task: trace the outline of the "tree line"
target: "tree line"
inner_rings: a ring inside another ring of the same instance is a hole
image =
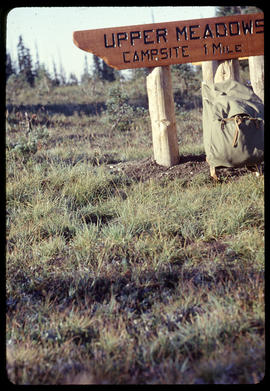
[[[60,62],[60,68],[58,72],[54,60],[53,63],[53,70],[52,74],[47,70],[44,64],[40,63],[39,58],[38,49],[36,45],[36,59],[35,63],[29,49],[25,45],[21,34],[17,46],[17,62],[13,61],[9,53],[6,54],[6,81],[13,75],[16,77],[16,81],[20,81],[33,87],[41,81],[45,81],[52,86],[67,85],[78,85],[79,81],[74,73],[70,73],[68,78],[63,66]],[[80,82],[85,84],[91,80],[99,80],[111,82],[121,79],[121,72],[116,70],[109,66],[101,59],[93,54],[93,65],[89,66],[87,54],[84,59],[84,67]],[[240,13],[250,13],[261,12],[261,10],[254,6],[220,6],[216,8],[216,16],[222,16]],[[189,64],[177,64],[172,66],[172,71],[181,74],[181,78],[187,80],[190,84],[190,80],[195,77],[194,71]],[[132,70],[133,79],[147,75],[148,71],[145,68]]]
[[[60,67],[58,71],[57,70],[56,64],[53,60],[53,72],[51,73],[47,70],[45,65],[39,61],[38,49],[36,45],[36,59],[34,62],[30,49],[26,47],[22,35],[20,35],[18,40],[17,49],[17,61],[13,61],[9,52],[6,53],[6,80],[8,80],[12,75],[21,81],[27,84],[31,87],[34,87],[42,79],[46,79],[52,86],[67,85],[76,85],[80,83],[77,77],[74,73],[70,73],[69,77],[67,77],[63,66],[60,62]],[[87,57],[85,54],[84,63],[84,67],[80,82],[83,83],[90,81],[91,79],[98,80],[102,80],[111,82],[121,78],[120,72],[110,67],[101,59],[96,56],[93,59],[93,65],[89,66]]]

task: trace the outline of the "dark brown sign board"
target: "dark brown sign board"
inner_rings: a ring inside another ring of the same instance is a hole
[[[73,32],[73,42],[81,49],[102,58],[107,64],[116,69],[123,69],[164,66],[172,64],[186,63],[202,61],[231,59],[240,57],[262,55],[264,54],[264,13],[236,15],[183,21],[168,22],[100,29],[77,31]]]

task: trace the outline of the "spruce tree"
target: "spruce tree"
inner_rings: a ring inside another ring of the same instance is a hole
[[[102,71],[101,62],[100,58],[95,55],[93,55],[94,64],[93,67],[93,75],[94,79],[98,80],[102,80]]]
[[[241,14],[241,7],[239,6],[217,6],[215,11],[217,17],[218,16],[227,16],[235,14]]]
[[[24,67],[25,48],[24,45],[22,35],[19,36],[19,41],[17,47],[18,62],[19,72],[20,74],[23,71]]]
[[[102,60],[102,79],[111,82],[116,80],[115,73],[114,69],[106,64],[106,62]]]
[[[29,86],[33,87],[34,85],[34,78],[35,80],[32,64],[32,60],[30,52],[30,49],[27,48],[26,51],[26,56],[25,63],[26,65],[25,72],[27,82],[31,85]]]
[[[60,70],[59,77],[61,86],[62,85],[66,85],[66,74],[64,69],[62,63],[60,63]]]
[[[81,77],[81,83],[87,83],[89,82],[91,78],[89,72],[89,68],[87,55],[85,55],[84,60],[84,68],[83,73]]]
[[[32,87],[34,86],[34,74],[32,64],[32,60],[30,52],[30,49],[26,48],[23,41],[22,35],[19,36],[19,41],[17,47],[18,62],[19,70],[19,75],[23,77],[28,84]]]
[[[131,70],[132,78],[132,79],[136,80],[140,78],[145,78],[149,73],[149,68],[145,67],[143,68],[136,68]]]
[[[70,73],[68,84],[69,85],[78,85],[78,80],[75,74],[74,73]]]
[[[6,80],[8,80],[8,79],[11,75],[16,73],[14,68],[13,65],[10,54],[8,52],[6,55]]]
[[[55,61],[53,59],[53,80],[52,82],[53,86],[59,86],[60,82],[56,67]]]
[[[39,71],[40,67],[40,63],[38,50],[37,43],[35,45],[36,52],[36,56],[35,69],[35,74],[37,75]]]
[[[245,14],[262,12],[260,9],[255,6],[217,6],[215,12],[217,17],[218,16],[227,16],[235,14]]]

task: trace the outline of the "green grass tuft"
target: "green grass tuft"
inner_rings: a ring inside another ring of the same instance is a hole
[[[260,382],[265,374],[264,327],[264,179],[251,173],[236,175],[216,184],[211,181],[208,171],[198,168],[200,161],[191,164],[188,172],[169,175],[175,170],[160,170],[164,177],[154,176],[145,181],[136,179],[125,170],[134,160],[139,167],[142,159],[146,171],[152,154],[150,121],[144,110],[141,116],[131,108],[131,102],[139,101],[145,92],[141,85],[136,92],[132,82],[126,86],[132,101],[128,102],[132,118],[127,129],[112,129],[112,120],[117,112],[100,112],[98,102],[109,97],[106,88],[100,84],[92,95],[79,86],[59,87],[42,96],[20,91],[15,101],[14,94],[8,120],[6,166],[7,249],[6,271],[7,313],[6,319],[7,373],[12,383],[21,384],[247,384]],[[186,111],[177,111],[178,136],[180,155],[203,155],[201,108]],[[26,135],[22,113],[23,95],[37,118],[30,135]],[[51,111],[41,110],[39,104],[50,107]],[[26,148],[31,139],[35,144],[33,148]],[[121,127],[127,119],[123,117]]]

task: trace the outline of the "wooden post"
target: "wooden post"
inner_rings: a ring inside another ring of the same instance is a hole
[[[180,159],[177,137],[176,123],[172,88],[172,84],[170,66],[164,66],[162,67],[156,67],[152,69],[147,77],[147,88],[149,107],[152,129],[152,138],[153,142],[154,158],[157,164],[168,167],[178,164]]]
[[[239,62],[237,58],[232,60],[209,61],[202,62],[202,73],[203,81],[208,82],[215,82],[215,83],[223,81],[230,79],[240,81],[239,72]]]
[[[189,63],[207,60],[215,63],[208,63],[210,67],[208,71],[203,64],[204,80],[215,82],[228,79],[239,80],[239,73],[238,55],[245,56],[256,56],[264,54],[264,13],[256,13],[244,15],[234,15],[185,21],[166,22],[140,25],[76,31],[73,34],[73,41],[76,46],[101,58],[110,66],[116,69],[152,68],[147,78],[147,88],[153,140],[154,158],[158,164],[168,167],[178,164],[180,160],[178,146],[171,76],[169,66],[173,64]]]
[[[201,63],[202,65],[202,80],[205,82],[209,82],[213,83],[214,82],[214,78],[218,65],[218,61],[205,61]]]
[[[224,81],[229,79],[233,80],[240,81],[239,72],[239,60],[237,59],[232,59],[228,60],[224,60],[218,61],[218,66],[214,77],[214,81],[215,83]]]
[[[264,103],[264,56],[260,55],[262,56],[250,56],[249,59],[249,65],[250,79],[253,90],[257,96],[259,96]]]

